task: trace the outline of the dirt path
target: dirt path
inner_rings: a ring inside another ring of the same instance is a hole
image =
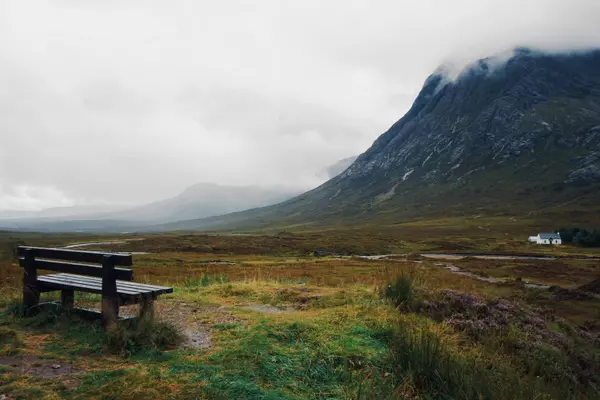
[[[37,377],[48,378],[53,378],[61,376],[77,374],[80,371],[71,365],[71,363],[65,360],[61,360],[43,359],[33,355],[20,355],[18,356],[6,356],[0,357],[0,365],[8,367],[19,373],[32,375]]]
[[[146,240],[143,238],[137,238],[133,239],[128,239],[120,241],[93,242],[80,243],[68,245],[61,248],[66,249],[77,249],[86,247],[97,246],[112,246],[117,245],[126,244],[133,241],[139,241]],[[139,255],[152,254],[148,252],[125,252],[133,255]]]

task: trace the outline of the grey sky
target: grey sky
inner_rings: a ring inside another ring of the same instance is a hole
[[[0,209],[31,209],[80,203],[140,203],[171,196],[195,182],[210,182],[238,185],[281,185],[309,188],[320,183],[317,172],[340,159],[359,153],[407,110],[426,77],[441,64],[449,61],[459,64],[516,46],[534,46],[549,50],[577,49],[600,46],[600,0],[501,0],[406,1],[346,0],[105,1],[80,0],[46,1],[0,0]]]

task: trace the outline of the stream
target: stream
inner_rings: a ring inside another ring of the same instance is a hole
[[[551,261],[562,259],[567,260],[600,261],[600,257],[558,257],[539,255],[531,255],[527,256],[495,254],[469,253],[419,253],[420,256],[433,259],[456,260],[460,260],[469,257],[480,259],[495,260],[528,260]],[[374,260],[378,260],[393,257],[406,257],[408,254],[384,254],[380,255],[359,256],[359,258]]]
[[[453,273],[460,275],[466,276],[482,281],[489,283],[501,283],[510,282],[509,280],[494,278],[486,277],[475,274],[462,269],[452,264],[444,264],[436,263],[435,266],[445,269]],[[523,282],[523,285],[528,288],[535,289],[540,289],[547,290],[552,286],[546,284],[542,284],[533,282]]]
[[[432,259],[455,260],[460,260],[469,257],[473,257],[478,259],[499,260],[534,260],[547,261],[556,260],[559,258],[548,256],[523,256],[511,255],[489,254],[459,254],[437,253],[421,253],[420,256]],[[465,276],[489,283],[500,283],[509,282],[509,280],[497,278],[485,277],[462,269],[453,264],[448,264],[436,263],[435,266],[459,275]],[[388,254],[384,255],[360,256],[358,258],[373,260],[383,260],[392,257],[406,257],[406,254]],[[550,285],[532,282],[522,282],[526,288],[548,290]],[[581,259],[597,260],[597,258],[576,258]]]

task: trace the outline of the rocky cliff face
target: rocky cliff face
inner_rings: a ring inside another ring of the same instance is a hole
[[[477,203],[471,196],[479,196],[483,203],[491,201],[482,197],[511,192],[514,196],[506,196],[507,201],[519,201],[518,194],[549,204],[564,197],[577,196],[577,187],[588,186],[588,190],[600,182],[600,51],[572,54],[544,54],[518,49],[512,57],[501,66],[493,59],[481,60],[470,66],[452,82],[439,73],[429,77],[409,112],[385,133],[342,174],[307,195],[307,200],[311,197],[341,199],[347,197],[364,202],[369,208],[389,201],[389,207],[402,203],[404,207],[412,203],[441,203],[437,197],[442,196],[450,203],[458,203],[468,196],[469,203]]]
[[[471,66],[453,82],[446,81],[443,76],[433,75],[427,81],[410,111],[375,142],[340,178],[349,181],[368,176],[378,180],[402,177],[409,172],[408,181],[427,183],[458,182],[486,174],[489,170],[508,164],[525,168],[534,175],[543,173],[544,166],[568,158],[560,173],[548,177],[548,181],[571,183],[591,183],[599,181],[598,166],[600,143],[600,51],[566,55],[546,55],[520,49],[504,66],[491,68],[489,60],[482,60]]]
[[[411,218],[416,216],[477,213],[520,212],[526,213],[549,210],[576,199],[585,207],[599,203],[600,190],[600,50],[568,54],[544,54],[519,48],[507,62],[492,58],[480,60],[467,68],[454,80],[436,72],[428,78],[410,110],[383,135],[345,171],[316,189],[279,205],[235,216],[229,221],[276,220],[301,221],[354,220],[385,216],[389,219]]]

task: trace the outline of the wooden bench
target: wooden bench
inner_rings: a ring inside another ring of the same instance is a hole
[[[102,294],[101,318],[103,326],[107,329],[113,328],[118,318],[119,308],[122,305],[141,303],[141,316],[153,312],[153,302],[159,295],[173,292],[173,288],[134,283],[132,270],[115,266],[133,266],[132,255],[124,253],[109,253],[90,251],[80,251],[50,248],[19,246],[18,251],[20,266],[24,268],[23,291],[23,302],[28,309],[35,306],[39,303],[40,293],[60,290],[62,306],[69,309],[73,308],[74,302],[74,291]],[[46,270],[60,272],[56,274],[38,276],[37,270]],[[71,261],[100,264],[96,265],[67,262]]]

